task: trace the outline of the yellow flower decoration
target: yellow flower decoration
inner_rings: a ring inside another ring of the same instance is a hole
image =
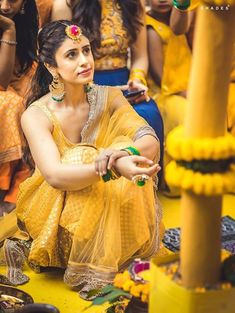
[[[134,286],[134,282],[132,280],[129,280],[125,281],[122,287],[123,290],[126,291],[130,291],[132,286]]]
[[[125,272],[117,274],[114,279],[114,286],[122,289],[128,292],[133,296],[141,299],[142,302],[148,302],[149,295],[150,289],[150,285],[151,284],[147,283],[136,282],[132,280],[130,275],[128,271],[125,271]]]
[[[184,190],[190,190],[197,194],[208,196],[216,195],[220,195],[224,193],[231,192],[235,191],[235,166],[231,166],[229,171],[222,173],[203,174],[199,172],[195,172],[178,165],[175,161],[171,161],[166,168],[166,181],[170,186],[175,187],[181,188]]]
[[[141,287],[143,286],[139,285],[134,285],[130,288],[132,289],[130,290],[132,295],[135,297],[140,297],[141,293]]]
[[[115,287],[120,288],[121,288],[126,281],[130,280],[130,276],[128,272],[126,271],[123,273],[119,273],[115,276],[114,281],[114,283],[113,283]]]
[[[167,138],[166,143],[167,151],[172,158],[176,160],[183,160],[189,162],[193,160],[214,160],[227,159],[235,156],[235,137],[228,133],[224,136],[213,138],[198,138],[189,138],[185,137],[184,132],[183,126],[179,126],[170,132]]]

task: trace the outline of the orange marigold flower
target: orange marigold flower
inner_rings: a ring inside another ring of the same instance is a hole
[[[146,295],[148,295],[150,291],[150,284],[148,283],[143,285],[142,286],[142,293]]]
[[[135,285],[133,286],[132,286],[130,291],[131,295],[133,295],[135,297],[140,297],[141,290],[139,289],[141,288],[137,288],[139,287]]]
[[[115,287],[122,288],[123,284],[128,280],[130,279],[130,275],[129,274],[126,270],[124,273],[120,273],[116,274],[115,279],[114,277],[114,281],[113,283]]]
[[[148,296],[144,294],[142,294],[141,297],[141,301],[144,302],[148,302]]]
[[[134,283],[132,280],[129,280],[125,281],[122,287],[123,290],[126,291],[130,291],[131,287],[135,284]]]

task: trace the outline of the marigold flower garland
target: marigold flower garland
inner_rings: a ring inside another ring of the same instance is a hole
[[[167,151],[172,158],[176,160],[180,160],[191,161],[195,159],[200,160],[217,160],[230,158],[235,156],[235,137],[228,133],[224,136],[213,138],[188,138],[184,137],[184,130],[183,126],[179,126],[171,131],[168,136],[166,141]]]
[[[173,130],[168,136],[166,144],[168,153],[176,160],[169,163],[166,169],[166,180],[169,185],[173,187],[178,187],[187,190],[192,190],[195,194],[199,194],[209,196],[222,194],[227,192],[231,192],[235,190],[235,166],[234,162],[235,150],[235,139],[231,134],[227,134],[224,136],[213,138],[188,138],[184,137],[184,128],[181,126]],[[218,169],[211,173],[208,165],[211,159],[211,163],[215,163],[215,169]],[[227,161],[227,164],[223,170],[222,167]]]
[[[148,302],[150,286],[149,282],[144,283],[140,282],[136,282],[131,279],[131,276],[128,271],[124,271],[123,273],[119,273],[115,276],[114,283],[113,283],[115,287],[123,289],[123,290],[128,292],[133,296],[141,299],[142,302]]]
[[[169,185],[174,187],[178,187],[187,190],[192,190],[195,194],[199,194],[208,196],[215,195],[219,195],[227,192],[231,192],[235,190],[235,168],[229,171],[224,173],[204,174],[190,170],[184,168],[180,166],[174,161],[171,161],[168,165],[166,169],[166,180]]]

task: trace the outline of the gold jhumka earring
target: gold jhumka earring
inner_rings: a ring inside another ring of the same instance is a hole
[[[57,102],[61,102],[64,98],[65,94],[65,91],[63,82],[61,82],[58,75],[54,75],[56,76],[53,76],[53,80],[51,84],[49,85],[49,89],[51,93],[52,99]]]

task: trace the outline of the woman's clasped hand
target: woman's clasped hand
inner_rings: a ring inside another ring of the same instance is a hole
[[[150,177],[159,172],[161,168],[158,163],[155,163],[151,160],[145,157],[137,155],[129,155],[126,150],[110,149],[104,149],[98,156],[95,162],[95,166],[96,174],[100,176],[106,175],[108,170],[110,170],[113,168],[122,176],[130,180],[137,175],[146,175]]]

